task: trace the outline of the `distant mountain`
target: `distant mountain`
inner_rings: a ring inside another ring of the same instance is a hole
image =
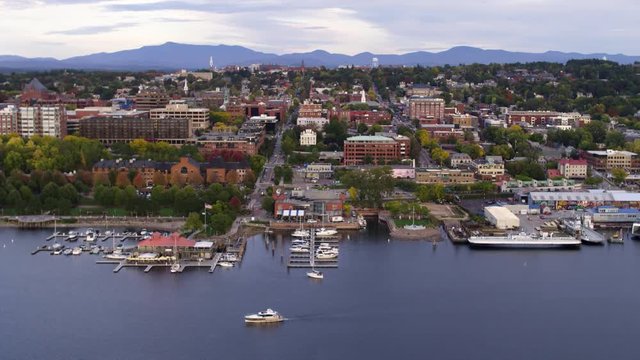
[[[320,50],[304,53],[295,53],[279,55],[255,51],[241,46],[217,45],[193,45],[169,42],[165,44],[109,53],[99,53],[60,60],[52,58],[28,58],[10,55],[0,56],[0,69],[9,70],[37,70],[71,68],[76,69],[125,70],[146,70],[150,69],[167,70],[208,68],[209,57],[213,56],[216,66],[260,64],[300,65],[303,60],[307,66],[319,66],[336,67],[342,65],[369,65],[373,57],[378,57],[380,65],[425,65],[429,66],[450,64],[451,65],[478,63],[486,64],[493,63],[535,62],[539,61],[563,63],[572,59],[580,59],[603,58],[623,64],[629,64],[640,60],[640,56],[631,56],[620,54],[586,54],[549,51],[542,53],[513,52],[502,50],[487,50],[464,46],[455,47],[441,52],[428,52],[422,51],[403,54],[375,54],[367,52],[354,55],[335,54]]]

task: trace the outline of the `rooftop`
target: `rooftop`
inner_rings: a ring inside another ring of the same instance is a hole
[[[346,141],[355,142],[393,142],[394,140],[390,138],[383,136],[369,136],[362,135],[358,136],[355,136],[347,138]]]
[[[172,246],[181,247],[194,247],[196,243],[194,240],[191,240],[181,236],[177,233],[174,233],[168,236],[164,236],[157,232],[154,232],[150,238],[140,241],[137,246],[139,247],[174,247]]]

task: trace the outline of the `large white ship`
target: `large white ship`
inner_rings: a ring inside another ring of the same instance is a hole
[[[497,247],[511,247],[534,248],[539,247],[543,248],[548,247],[575,247],[580,246],[581,242],[578,238],[567,236],[554,236],[553,233],[550,234],[542,232],[542,236],[532,235],[523,232],[518,234],[510,234],[503,236],[473,236],[469,237],[468,242],[472,245],[476,246]]]
[[[631,230],[631,236],[635,238],[636,238],[640,237],[640,223],[633,223]]]

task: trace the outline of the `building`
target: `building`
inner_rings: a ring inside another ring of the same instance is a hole
[[[150,256],[145,257],[139,256],[139,261],[145,261],[141,259],[149,259],[150,262],[167,261],[171,261],[175,258],[187,260],[211,259],[215,250],[212,242],[203,241],[199,242],[186,238],[177,233],[170,234],[169,236],[164,236],[156,231],[150,238],[141,240],[137,245],[137,252],[141,254],[154,254],[158,257]]]
[[[464,153],[452,153],[454,154],[450,154],[449,161],[450,159],[450,166],[454,168],[470,166],[473,161],[469,155]]]
[[[361,123],[363,123],[369,126],[377,124],[390,124],[392,119],[391,113],[387,111],[369,110],[346,110],[338,109],[329,111],[329,118],[336,117],[341,120],[346,121],[352,126],[356,126]]]
[[[173,144],[183,144],[190,137],[189,124],[189,120],[185,118],[166,118],[154,120],[150,119],[148,112],[134,111],[117,111],[113,113],[79,119],[79,132],[81,136],[98,140],[105,144],[110,144],[120,142],[126,142],[137,139],[144,139],[150,141],[164,141]]]
[[[633,223],[640,222],[640,210],[631,208],[620,208],[609,206],[603,206],[592,209],[588,212],[591,216],[592,221],[595,223],[606,224],[610,224]]]
[[[577,159],[579,160],[571,159],[562,159],[558,161],[558,170],[560,175],[568,179],[585,179],[587,176],[587,170],[588,164],[587,160],[583,159]]]
[[[293,189],[290,193],[277,189],[273,195],[275,201],[274,208],[274,217],[285,219],[299,218],[303,217],[322,218],[326,219],[332,216],[342,216],[344,204],[347,196],[344,190],[311,190]]]
[[[135,95],[135,108],[140,111],[149,111],[153,109],[161,108],[169,104],[169,97],[166,93],[158,91],[152,91],[144,90]]]
[[[508,209],[502,206],[488,206],[484,208],[484,214],[487,221],[493,225],[498,229],[506,230],[507,229],[517,229],[520,225],[520,219]]]
[[[166,119],[187,119],[189,122],[189,129],[191,135],[197,130],[206,130],[209,126],[209,110],[205,108],[190,108],[186,103],[178,102],[173,102],[162,108],[156,108],[149,111],[150,118],[155,122],[159,122]]]
[[[581,189],[582,183],[578,183],[574,180],[565,178],[557,180],[550,179],[544,180],[535,180],[535,179],[527,181],[518,180],[504,181],[499,185],[502,193],[523,193],[531,191],[573,191]]]
[[[559,116],[561,114],[557,112],[547,111],[509,111],[506,115],[506,122],[509,127],[514,124],[523,123],[532,126],[543,126],[549,124],[553,124],[553,119]]]
[[[435,87],[425,84],[415,83],[410,86],[406,91],[407,96],[411,97],[414,96],[420,96],[431,97],[439,95],[441,92]]]
[[[298,117],[297,120],[297,125],[303,127],[312,127],[316,129],[317,130],[322,130],[325,125],[329,123],[329,120],[325,118],[319,117],[309,118],[311,117]]]
[[[461,128],[477,128],[478,124],[478,118],[475,116],[467,114],[454,114],[450,116],[450,123],[457,126]]]
[[[621,168],[631,172],[637,172],[640,168],[640,161],[637,154],[629,151],[607,150],[601,151],[588,151],[585,153],[585,157],[588,163],[594,170],[601,171],[609,171],[615,168]]]
[[[409,99],[408,110],[408,116],[412,119],[428,118],[430,117],[434,118],[439,123],[444,117],[445,102],[443,99],[421,96],[413,96]]]
[[[144,182],[144,187],[156,185],[168,184],[170,179],[171,163],[146,160],[131,159],[129,160],[116,159],[114,160],[102,160],[93,165],[92,172],[94,183],[108,182],[109,176],[112,172],[118,173],[123,172],[128,174],[132,170],[141,175]],[[159,179],[163,183],[156,184]]]
[[[315,131],[310,129],[306,129],[300,133],[300,145],[303,146],[312,146],[316,145],[317,140],[317,136]]]
[[[530,192],[527,196],[527,200],[530,208],[538,208],[542,209],[547,208],[560,210],[562,209],[593,208],[601,206],[612,206],[622,208],[640,208],[640,193],[615,190],[599,190],[594,190],[570,192]]]
[[[382,162],[396,161],[409,157],[410,151],[410,143],[409,139],[403,136],[396,139],[389,137],[376,135],[374,136],[356,136],[346,139],[344,143],[344,165],[359,165],[369,163],[374,163],[378,164]]]
[[[333,168],[332,164],[328,163],[311,163],[306,166],[303,171],[305,179],[317,180],[326,179],[332,178],[333,174]]]
[[[13,105],[8,105],[0,110],[0,134],[4,135],[9,134],[16,134],[19,132],[18,125],[18,117],[19,113],[18,109]]]
[[[66,112],[63,106],[50,106],[38,105],[36,106],[23,106],[18,109],[18,132],[22,137],[41,136],[49,136],[61,138],[67,135],[66,122]]]
[[[415,175],[416,183],[423,184],[434,184],[439,183],[447,185],[450,184],[469,184],[475,182],[474,173],[468,170],[441,168],[429,168],[425,169],[417,169]]]
[[[318,118],[322,117],[322,106],[321,104],[317,104],[306,102],[302,104],[301,104],[299,108],[299,111],[298,116],[304,118]]]
[[[500,156],[487,156],[483,159],[478,159],[472,163],[472,166],[475,170],[477,177],[482,180],[500,181],[504,178],[505,172],[504,163]]]

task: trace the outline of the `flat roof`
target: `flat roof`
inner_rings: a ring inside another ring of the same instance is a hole
[[[346,141],[354,141],[358,142],[373,141],[378,141],[393,142],[395,141],[391,138],[383,136],[375,136],[377,135],[369,136],[361,135],[359,136],[355,136],[347,138]]]

